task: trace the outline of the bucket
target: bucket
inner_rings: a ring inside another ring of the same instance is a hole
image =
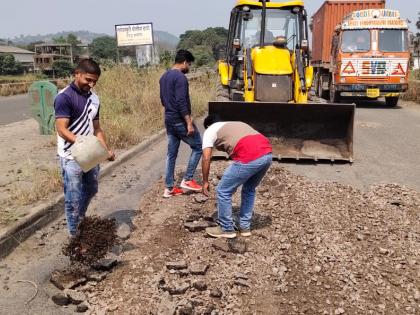
[[[100,163],[106,160],[109,156],[108,152],[96,136],[92,135],[86,136],[77,136],[76,141],[71,148],[71,154],[74,159],[80,166],[84,172],[87,172],[96,166]]]

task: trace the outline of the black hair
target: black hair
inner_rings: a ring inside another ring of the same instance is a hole
[[[206,129],[213,124],[217,122],[223,121],[219,115],[215,114],[210,114],[204,119],[204,123],[203,124],[205,128]]]
[[[182,49],[181,49],[177,51],[175,58],[175,63],[178,64],[185,62],[194,62],[195,59],[193,55],[190,51]]]
[[[101,72],[101,70],[97,62],[92,59],[88,58],[90,59],[81,59],[78,63],[75,69],[75,71],[78,71],[82,73],[94,74],[100,76]]]

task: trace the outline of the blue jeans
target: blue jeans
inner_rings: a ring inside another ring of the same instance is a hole
[[[185,123],[180,123],[172,125],[167,125],[168,149],[167,153],[166,168],[165,185],[168,189],[172,189],[174,185],[174,178],[175,166],[179,148],[180,144],[180,140],[188,144],[192,150],[189,160],[187,170],[184,177],[185,180],[189,180],[193,179],[194,174],[199,162],[202,155],[202,142],[199,130],[194,124],[195,131],[193,135],[187,137],[187,127]]]
[[[239,217],[239,228],[243,230],[250,229],[255,199],[255,192],[257,187],[272,163],[272,154],[270,153],[248,163],[243,163],[235,161],[226,169],[220,182],[217,188],[218,210],[218,222],[223,231],[234,231],[234,225],[232,215],[232,196],[236,191],[238,187],[242,185],[241,198],[241,203]]]
[[[60,165],[64,184],[65,206],[65,212],[67,223],[67,225],[70,235],[76,235],[78,224],[85,215],[89,204],[91,200],[98,191],[98,183],[99,165],[85,173],[83,171],[76,161],[60,157]]]

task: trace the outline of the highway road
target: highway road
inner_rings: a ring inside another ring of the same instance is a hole
[[[0,97],[0,125],[6,125],[11,123],[20,121],[32,117],[29,103],[29,99],[27,94],[20,95],[5,97]]]
[[[420,191],[420,167],[419,163],[420,149],[420,105],[401,102],[402,107],[388,108],[381,102],[365,102],[359,104],[356,112],[354,146],[355,158],[353,164],[345,163],[282,163],[285,168],[314,180],[339,182],[365,190],[372,184],[387,183],[396,183]],[[38,237],[32,237],[25,241],[10,255],[0,262],[0,314],[26,314],[30,311],[35,314],[72,314],[75,309],[56,306],[51,300],[50,296],[58,291],[49,282],[50,273],[55,269],[67,267],[68,261],[61,253],[61,245],[66,239],[66,231],[62,219],[44,228],[41,234],[45,232],[45,240],[41,245]],[[166,145],[166,139],[155,144],[152,149],[135,157],[114,171],[114,175],[103,179],[100,185],[100,191],[90,207],[89,215],[115,216],[119,222],[131,223],[131,218],[143,210],[138,208],[140,197],[154,185],[164,172]],[[17,282],[22,279],[32,281],[38,285],[39,292],[34,300],[26,307],[25,302],[33,295],[34,287]],[[185,165],[189,150],[185,147],[180,150],[181,154],[178,165]],[[163,193],[163,182],[159,183]],[[159,204],[159,199],[155,201]]]

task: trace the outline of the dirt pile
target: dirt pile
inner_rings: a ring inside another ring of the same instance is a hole
[[[76,237],[72,238],[69,243],[63,247],[63,254],[69,257],[72,263],[76,262],[85,265],[90,265],[95,263],[106,255],[117,242],[116,225],[115,219],[102,218],[95,216],[89,216],[91,217],[86,217],[79,223],[79,232]]]
[[[191,232],[183,226],[193,216],[198,223],[215,216],[216,202],[213,197],[203,203],[196,202],[193,195],[185,195],[164,200],[160,197],[163,184],[159,183],[142,201],[140,207],[141,213],[135,222],[137,228],[131,238],[131,250],[123,253],[123,263],[89,295],[89,301],[98,312],[105,309],[122,313],[163,314],[418,314],[420,298],[420,194],[408,188],[392,184],[376,185],[364,192],[352,187],[332,182],[316,182],[292,173],[274,163],[258,190],[251,237],[229,241],[207,238],[203,231]],[[219,162],[212,165],[212,194],[227,163]],[[234,212],[238,212],[240,192],[234,195]],[[204,272],[195,273],[196,266],[204,266]],[[180,268],[167,267],[176,265]]]

